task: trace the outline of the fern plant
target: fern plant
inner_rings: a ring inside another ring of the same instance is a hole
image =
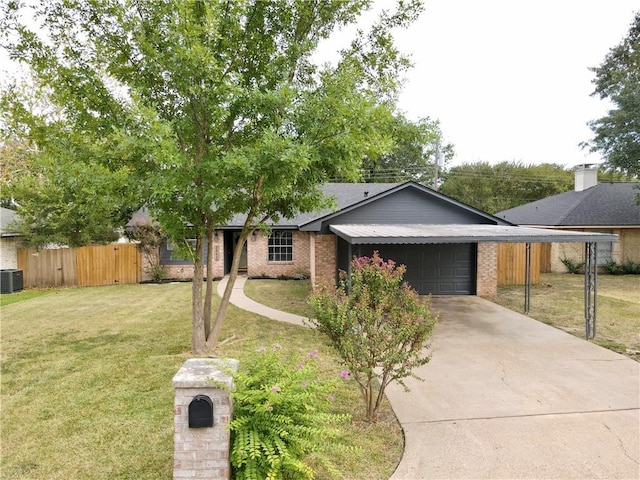
[[[333,385],[318,382],[318,369],[315,359],[317,352],[312,352],[304,359],[288,362],[282,361],[279,348],[275,347],[270,350],[263,349],[243,364],[235,379],[236,388],[232,395],[234,403],[234,416],[230,424],[232,439],[230,459],[237,480],[314,479],[314,471],[305,461],[311,454],[330,471],[334,470],[329,460],[322,453],[329,440],[337,440],[340,430],[332,425],[350,420],[348,416],[327,413]]]

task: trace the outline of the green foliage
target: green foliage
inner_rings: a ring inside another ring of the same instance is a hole
[[[627,37],[618,45],[611,49],[600,66],[593,69],[595,73],[595,90],[593,94],[611,101],[614,107],[603,117],[589,123],[594,135],[593,140],[584,144],[593,152],[601,152],[606,159],[605,166],[611,170],[623,173],[630,177],[640,175],[640,143],[637,139],[640,135],[640,12],[637,12],[630,27]]]
[[[625,262],[624,262],[622,266],[625,274],[631,274],[640,275],[640,262],[634,262],[629,260]]]
[[[619,275],[623,273],[623,269],[622,266],[613,260],[610,260],[603,265],[604,270],[609,274],[614,275]]]
[[[125,233],[128,238],[136,242],[145,260],[145,270],[151,277],[153,281],[159,282],[165,278],[167,273],[166,266],[160,264],[160,248],[165,240],[165,238],[159,226],[153,223],[139,223],[126,229]]]
[[[437,146],[442,143],[442,134],[438,121],[425,118],[413,123],[400,114],[396,114],[388,128],[392,131],[395,143],[391,151],[365,159],[362,167],[364,180],[368,182],[394,182],[410,180],[425,184],[433,184],[435,159]],[[445,161],[453,157],[453,148],[452,144],[440,145],[440,151],[444,155]]]
[[[561,262],[562,262],[571,274],[578,274],[582,273],[582,270],[584,266],[584,262],[577,262],[569,258],[563,257],[565,258],[561,258]]]
[[[194,263],[194,277],[204,276],[203,249],[215,229],[237,214],[247,215],[238,249],[253,229],[267,222],[328,206],[319,185],[332,178],[357,179],[363,157],[376,157],[390,150],[395,142],[388,126],[394,113],[400,75],[410,64],[393,43],[392,29],[407,27],[423,8],[419,0],[397,1],[394,9],[384,10],[368,31],[360,31],[353,43],[343,48],[337,65],[317,65],[312,61],[319,42],[346,25],[354,24],[371,3],[366,0],[323,0],[312,2],[271,0],[225,1],[178,0],[173,2],[102,0],[49,0],[40,2],[5,2],[0,19],[1,40],[12,58],[29,66],[35,79],[28,93],[11,83],[2,91],[5,131],[37,147],[37,151],[70,163],[98,164],[113,174],[126,168],[127,178],[120,179],[141,205],[145,203],[167,237],[177,246],[196,239],[188,254]],[[201,304],[201,282],[193,282],[192,348],[196,353],[214,345],[228,301],[226,292],[213,328],[208,329],[207,305],[211,305],[210,288]],[[29,108],[35,96],[50,108]],[[229,296],[238,267],[234,262],[228,288]],[[24,23],[25,18],[38,19],[35,25]],[[92,195],[80,196],[88,202]]]
[[[53,243],[75,247],[99,243],[109,243],[118,239],[120,230],[134,210],[126,185],[128,174],[127,170],[112,171],[100,164],[93,162],[81,163],[70,163],[41,157],[30,162],[30,169],[22,175],[19,181],[14,181],[3,190],[3,195],[9,195],[18,205],[19,222],[14,226],[23,236],[27,244],[38,247]]]
[[[234,405],[234,415],[230,425],[232,434],[231,463],[234,470],[234,478],[241,480],[284,479],[314,479],[314,471],[304,460],[312,455],[332,471],[331,462],[322,455],[327,442],[337,442],[339,430],[330,425],[350,420],[348,416],[326,413],[331,402],[332,384],[318,381],[317,351],[310,352],[306,358],[292,358],[287,361],[282,358],[279,344],[270,349],[262,348],[241,365],[240,370],[234,379],[236,387],[232,394]]]
[[[364,403],[366,420],[375,422],[385,389],[390,382],[395,381],[404,386],[403,379],[410,376],[416,378],[412,370],[427,363],[430,358],[425,352],[426,345],[437,319],[431,310],[428,299],[423,299],[402,280],[406,267],[397,265],[391,260],[385,261],[375,251],[373,257],[353,258],[350,275],[343,274],[338,287],[323,286],[309,298],[315,317],[309,321],[327,336],[330,344],[337,350],[354,380],[358,383]]]
[[[616,261],[610,260],[603,266],[605,270],[608,274],[615,275],[631,274],[636,275],[640,275],[640,263],[634,262],[629,260],[619,265]]]
[[[473,207],[492,214],[550,196],[571,190],[573,186],[574,174],[557,164],[525,165],[519,162],[503,162],[493,165],[485,161],[453,167],[442,175],[443,183],[439,191]]]

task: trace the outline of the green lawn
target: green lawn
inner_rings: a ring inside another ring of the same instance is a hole
[[[311,285],[309,280],[286,280],[264,279],[251,279],[246,282],[244,291],[247,296],[270,307],[306,317],[311,317],[312,311],[307,301],[311,291]]]
[[[630,356],[640,362],[640,354],[629,353],[640,350],[640,276],[636,275],[615,276],[602,274],[598,276],[596,337],[594,342],[600,345]],[[532,286],[529,316],[583,338],[585,330],[584,325],[584,279],[583,275],[559,274],[541,274],[541,280],[538,285]],[[310,312],[306,300],[310,292],[309,281],[251,280],[246,283],[245,293],[255,300],[277,308],[307,316]],[[524,287],[520,286],[500,287],[498,296],[491,300],[515,311],[522,312],[524,300]]]
[[[598,276],[597,299],[596,334],[595,343],[624,354],[640,350],[640,275],[627,275],[615,276],[602,274]],[[584,279],[583,275],[559,274],[542,274],[539,285],[532,286],[529,316],[536,319],[583,338],[585,334],[584,315]],[[508,308],[521,312],[523,308],[524,296],[523,287],[511,287],[500,287],[497,297],[491,300]],[[629,354],[640,362],[640,355]]]
[[[173,391],[170,380],[190,354],[190,283],[131,285],[53,290],[31,295],[27,292],[0,297],[2,308],[1,369],[2,479],[171,479],[172,473],[173,435]],[[345,479],[389,478],[402,454],[402,432],[389,406],[385,405],[381,421],[376,426],[361,422],[359,391],[353,381],[345,381],[335,393],[335,411],[353,413],[354,421],[342,427],[345,447],[336,448],[334,458]],[[215,354],[241,359],[252,349],[279,343],[289,352],[319,350],[323,376],[335,379],[341,369],[338,360],[317,333],[311,329],[272,321],[230,306],[221,337],[229,340]],[[278,282],[284,290],[293,282]],[[267,295],[286,296],[270,290]],[[329,478],[323,471],[318,478]]]

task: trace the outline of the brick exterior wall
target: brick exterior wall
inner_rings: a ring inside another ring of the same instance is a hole
[[[582,262],[584,258],[584,243],[552,243],[550,256],[551,270],[552,273],[567,273],[568,271],[567,267],[563,264],[561,260],[566,258],[574,261],[575,262]]]
[[[213,254],[214,258],[213,271],[214,278],[220,278],[224,276],[224,232],[217,230],[217,240],[214,240]],[[187,264],[165,265],[166,272],[166,278],[183,280],[192,279],[194,270],[193,264]],[[143,258],[143,280],[148,280],[151,278],[147,271],[148,264]],[[204,275],[206,275],[206,264],[205,266]]]
[[[293,262],[268,262],[268,237],[258,232],[255,238],[250,237],[247,243],[247,256],[248,276],[262,276],[276,278],[280,276],[292,277],[299,274],[310,276],[310,233],[295,230],[293,233]]]
[[[0,268],[5,269],[18,269],[17,260],[17,248],[19,243],[18,239],[7,237],[0,240]]]
[[[493,242],[487,242],[485,243],[478,243],[477,254],[477,272],[476,295],[483,297],[495,296],[497,293],[497,279],[498,275],[497,266],[497,260],[498,252],[497,243]]]
[[[640,229],[634,228],[608,229],[613,233],[619,236],[618,242],[613,243],[611,255],[612,260],[618,263],[622,263],[629,261],[640,262]],[[551,247],[551,273],[566,273],[568,270],[561,260],[565,258],[572,260],[577,263],[584,262],[584,255],[585,247],[584,243],[553,243]],[[576,231],[588,231],[597,232],[604,229],[579,229]]]
[[[233,381],[226,365],[220,368],[210,359],[189,359],[183,366],[173,379],[175,391],[174,410],[174,461],[173,476],[174,480],[194,479],[229,480],[231,472],[229,457],[230,445],[230,433],[228,426],[233,413],[232,399],[226,389],[213,387],[213,380],[219,381],[232,389]],[[189,405],[196,395],[207,395],[213,403],[213,427],[201,428],[189,428]],[[229,364],[231,372],[237,371],[237,360],[235,364]]]
[[[313,281],[314,285],[318,285],[322,283],[329,284],[335,284],[337,264],[336,257],[336,236],[333,234],[317,234],[315,238],[315,278]]]
[[[640,262],[640,229],[636,228],[634,229],[623,229],[619,232],[620,238],[621,262],[632,261],[637,263]]]

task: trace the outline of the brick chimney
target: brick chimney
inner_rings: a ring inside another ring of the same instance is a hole
[[[582,191],[594,186],[597,185],[597,164],[583,164],[575,167],[575,184],[574,191]]]

